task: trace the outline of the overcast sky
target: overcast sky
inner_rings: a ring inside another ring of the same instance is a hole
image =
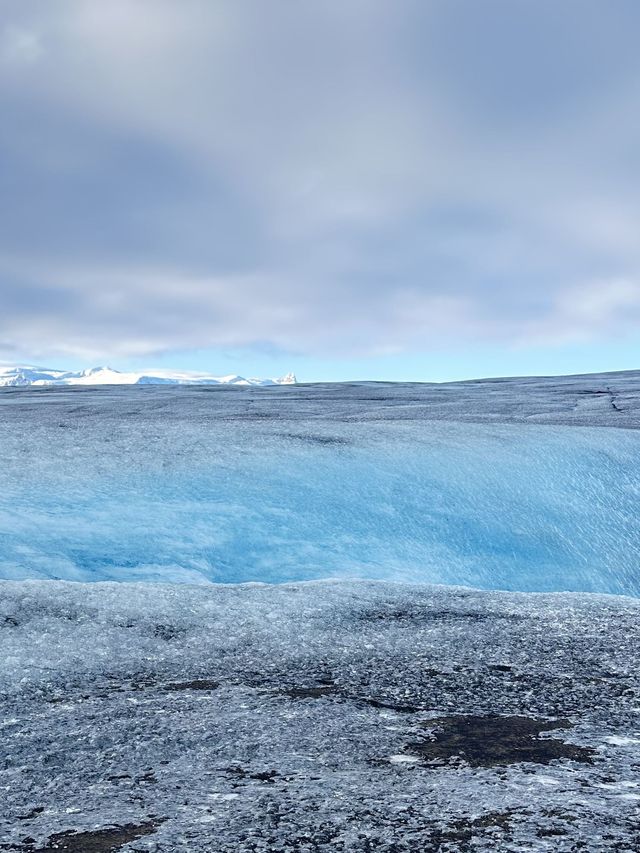
[[[294,369],[303,379],[392,378],[427,379],[640,367],[640,2],[634,0],[99,0],[0,0],[0,359],[73,367],[107,362],[117,367],[170,365],[266,375]]]

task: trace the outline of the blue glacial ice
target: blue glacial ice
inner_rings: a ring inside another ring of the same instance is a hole
[[[638,374],[578,379],[425,385],[296,386],[272,389],[198,389],[132,388],[4,390],[0,393],[0,449],[3,461],[0,501],[0,578],[50,578],[89,581],[276,582],[329,578],[363,578],[466,585],[480,588],[528,591],[586,591],[640,595],[640,437],[637,414]]]

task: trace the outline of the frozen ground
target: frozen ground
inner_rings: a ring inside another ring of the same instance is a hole
[[[0,577],[91,580],[270,581],[357,577],[447,583],[517,590],[640,593],[638,508],[640,485],[640,373],[543,380],[499,380],[448,385],[320,385],[267,388],[66,388],[0,390],[0,450],[2,458],[0,501]]]
[[[272,389],[198,388],[5,389],[0,396],[0,734],[0,850],[21,853],[259,853],[447,853],[547,851],[554,853],[636,853],[640,848],[640,579],[639,567],[640,373],[593,377],[424,385],[292,386]],[[265,584],[217,585],[207,581],[269,581]],[[133,580],[186,581],[200,584],[137,583]],[[70,583],[46,577],[119,583]],[[432,586],[433,581],[484,588]]]
[[[139,851],[174,853],[280,853],[284,851],[412,853],[483,851],[599,852],[640,850],[640,600],[569,593],[536,595],[370,582],[321,582],[292,585],[208,586],[3,582],[0,613],[2,754],[0,777],[0,850],[23,853]]]

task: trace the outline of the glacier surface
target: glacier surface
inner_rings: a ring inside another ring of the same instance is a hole
[[[16,853],[109,853],[408,853],[579,853],[635,853],[640,847],[640,601],[632,598],[578,594],[525,594],[361,581],[271,585],[207,586],[0,581],[0,850]]]
[[[2,456],[2,489],[0,493],[0,577],[204,582],[293,581],[326,578],[362,578],[444,583],[527,591],[590,591],[640,595],[640,489],[639,374],[625,374],[533,380],[500,380],[446,385],[392,384],[303,385],[268,388],[234,387],[5,388],[0,393],[0,452]]]
[[[640,375],[629,374],[430,385],[357,384],[274,387],[7,388],[0,391],[0,739],[0,851],[8,853],[432,853],[635,853],[640,847],[640,600],[638,531]]]

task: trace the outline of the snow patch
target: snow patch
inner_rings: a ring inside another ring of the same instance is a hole
[[[407,755],[401,754],[396,754],[389,756],[388,760],[391,764],[402,765],[414,765],[420,763],[420,759],[414,756]]]
[[[626,746],[631,745],[640,744],[640,738],[629,737],[621,736],[614,735],[603,738],[606,742],[612,745],[619,746]]]

